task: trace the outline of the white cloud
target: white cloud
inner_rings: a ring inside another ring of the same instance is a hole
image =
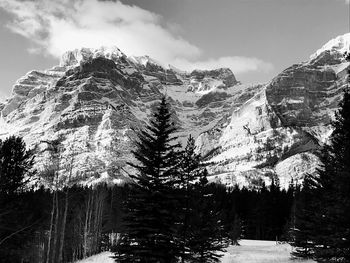
[[[158,60],[164,64],[172,64],[186,69],[203,68],[230,67],[235,73],[253,71],[270,70],[273,66],[256,58],[242,57],[223,57],[205,61],[201,60],[202,50],[198,47],[190,43],[176,34],[181,31],[176,25],[168,24],[168,29],[162,25],[162,17],[156,14],[136,6],[124,4],[119,1],[75,0],[0,0],[0,7],[13,15],[14,19],[8,26],[12,31],[29,39],[35,43],[35,47],[30,50],[39,50],[59,58],[65,51],[83,47],[117,46],[128,55],[148,55]]]
[[[210,59],[202,61],[197,61],[191,62],[187,60],[178,59],[174,62],[176,66],[185,70],[204,69],[218,68],[223,66],[228,67],[235,73],[238,74],[247,72],[252,71],[257,71],[268,72],[273,69],[273,64],[265,62],[257,58],[251,57],[245,57],[235,56],[233,57],[221,57],[217,59]]]

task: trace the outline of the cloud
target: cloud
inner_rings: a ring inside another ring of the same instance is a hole
[[[163,17],[134,5],[128,5],[118,1],[78,0],[0,0],[0,7],[13,15],[13,20],[8,26],[12,31],[25,37],[32,41],[34,45],[30,50],[36,52],[41,51],[59,58],[65,51],[83,47],[96,48],[102,46],[117,46],[128,55],[148,55],[165,64],[172,64],[189,70],[197,67],[204,68],[229,67],[235,72],[270,70],[273,66],[256,58],[242,57],[222,57],[217,59],[203,60],[203,51],[195,45],[190,43],[178,35],[181,31],[178,25],[163,23]],[[161,24],[168,24],[167,28]]]
[[[207,69],[218,68],[223,66],[228,67],[235,73],[238,74],[253,71],[269,72],[273,69],[273,65],[271,63],[265,62],[257,58],[251,57],[246,57],[235,56],[231,57],[221,57],[217,59],[210,59],[202,61],[196,61],[192,62],[187,60],[178,59],[174,62],[177,67],[190,71],[196,69]]]

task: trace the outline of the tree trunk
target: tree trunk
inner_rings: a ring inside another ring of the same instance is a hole
[[[96,252],[100,252],[99,247],[101,239],[102,233],[102,222],[104,202],[105,196],[105,192],[103,187],[100,187],[99,194],[99,206],[98,213],[97,236]]]
[[[88,241],[89,223],[90,214],[91,204],[91,198],[90,200],[91,194],[90,196],[91,191],[89,189],[88,191],[88,198],[87,202],[85,218],[84,231],[83,249],[83,257],[86,258],[88,253],[87,254]]]
[[[69,201],[69,187],[67,187],[65,195],[65,205],[63,217],[62,222],[61,232],[60,239],[60,245],[58,259],[58,263],[61,263],[63,258],[63,252],[64,242],[66,223],[67,216]]]
[[[93,253],[95,254],[97,251],[98,230],[99,212],[99,192],[98,187],[97,187],[94,192],[95,192],[95,204],[94,223],[93,230],[94,234],[93,243]]]
[[[56,254],[58,238],[58,233],[59,215],[59,203],[58,192],[56,195],[56,215],[55,222],[54,239],[53,245],[52,262],[55,263],[56,263]]]
[[[52,202],[52,206],[50,222],[50,226],[48,238],[47,252],[46,257],[46,263],[50,263],[50,257],[51,247],[51,243],[53,228],[54,221],[55,207],[55,199],[56,191],[53,192]]]

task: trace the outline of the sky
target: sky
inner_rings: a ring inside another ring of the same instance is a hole
[[[63,52],[82,47],[118,46],[126,55],[148,55],[166,65],[170,64],[178,68],[189,71],[196,68],[209,69],[228,66],[242,83],[251,83],[266,82],[291,65],[308,59],[310,55],[332,38],[349,32],[349,0],[123,0],[119,1],[77,0],[0,0],[0,98],[8,97],[16,80],[34,68],[41,70],[50,68],[59,63],[59,59]]]

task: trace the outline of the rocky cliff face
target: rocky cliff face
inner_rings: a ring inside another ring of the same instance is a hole
[[[59,66],[43,72],[31,71],[14,85],[12,97],[1,106],[0,135],[3,138],[11,134],[22,135],[29,146],[36,149],[38,170],[46,170],[49,163],[49,141],[61,140],[61,180],[67,179],[67,163],[74,162],[73,178],[87,184],[108,181],[116,183],[127,180],[125,163],[132,158],[130,151],[133,134],[132,129],[139,129],[148,118],[155,102],[164,94],[168,96],[175,111],[174,117],[180,128],[179,133],[180,139],[184,142],[189,132],[197,138],[197,147],[208,164],[212,179],[228,184],[252,185],[278,178],[286,186],[292,178],[299,179],[303,174],[314,170],[317,160],[313,153],[330,133],[328,125],[340,100],[341,92],[347,82],[346,69],[350,66],[342,59],[342,52],[348,45],[349,33],[327,45],[313,55],[310,60],[288,68],[266,85],[241,85],[229,69],[183,72],[171,66],[167,67],[148,57],[128,57],[117,48],[83,49],[68,52],[63,55]]]
[[[241,106],[234,110],[232,114],[221,125],[201,134],[197,140],[198,147],[203,153],[207,153],[206,157],[213,179],[229,184],[254,185],[263,182],[268,183],[272,180],[279,180],[281,185],[287,187],[291,180],[295,182],[300,181],[306,173],[314,173],[318,160],[314,153],[327,139],[331,132],[330,123],[341,99],[342,93],[348,82],[347,70],[350,68],[349,63],[345,61],[343,55],[345,51],[349,50],[350,42],[350,33],[330,41],[309,58],[310,60],[291,66],[278,75]]]
[[[87,49],[75,50],[64,54],[59,66],[44,72],[34,71],[21,78],[14,86],[12,97],[6,101],[2,108],[0,123],[0,134],[2,139],[11,134],[23,136],[29,147],[36,149],[38,170],[45,170],[49,164],[49,155],[50,141],[61,140],[61,167],[66,167],[69,162],[74,162],[74,179],[89,183],[95,183],[101,181],[112,181],[119,182],[126,179],[123,173],[126,161],[130,160],[131,139],[134,135],[131,129],[139,129],[147,120],[154,105],[164,94],[168,94],[176,112],[175,118],[181,128],[179,135],[184,140],[190,130],[197,136],[216,124],[216,113],[224,113],[231,104],[225,101],[233,96],[237,82],[232,72],[228,69],[220,69],[208,71],[196,71],[189,73],[178,72],[172,69],[164,67],[148,57],[127,57],[117,48],[102,48],[95,50]],[[64,168],[62,168],[62,181],[67,176]]]

